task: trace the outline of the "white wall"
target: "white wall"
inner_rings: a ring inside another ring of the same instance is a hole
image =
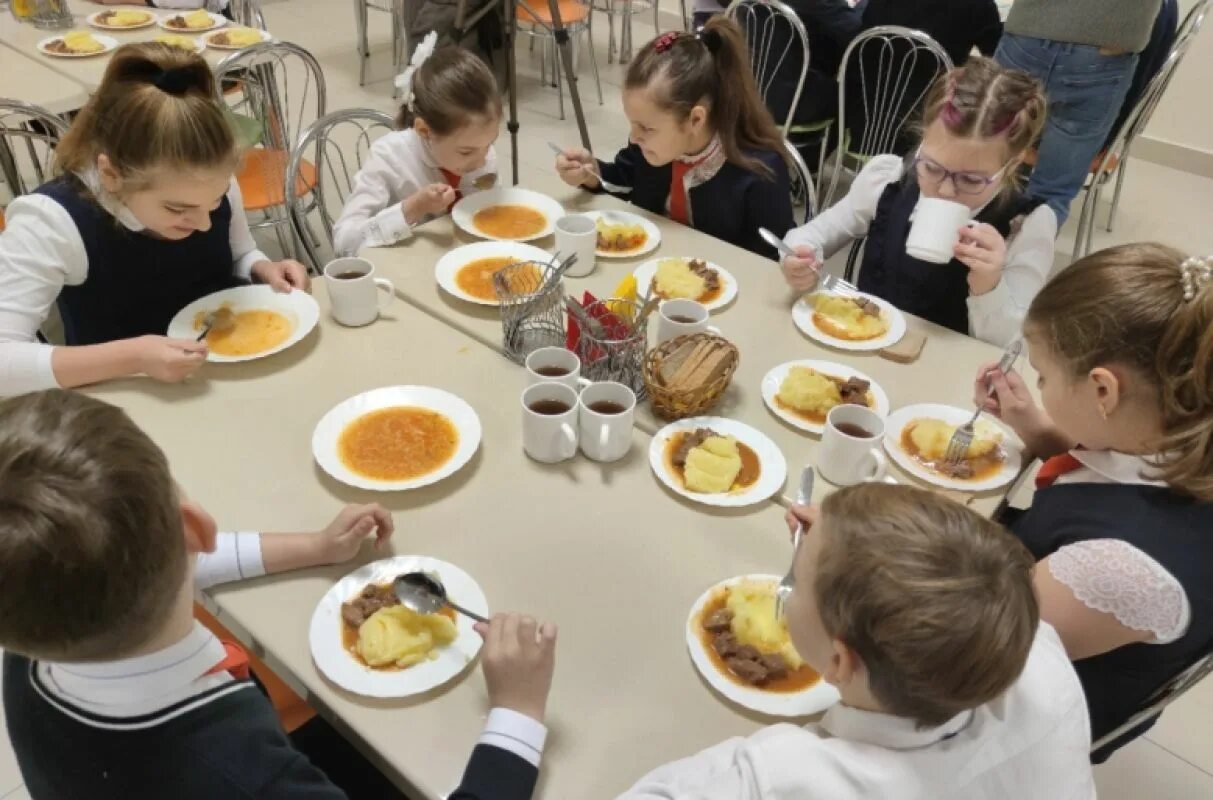
[[[1191,171],[1206,173],[1213,168],[1213,108],[1210,81],[1213,77],[1213,11],[1211,11],[1203,28],[1193,43],[1161,102],[1144,135],[1153,142],[1142,140],[1142,153],[1135,148],[1134,153],[1149,157],[1145,151],[1163,161],[1182,160]],[[1195,0],[1179,0],[1181,19],[1195,5]]]

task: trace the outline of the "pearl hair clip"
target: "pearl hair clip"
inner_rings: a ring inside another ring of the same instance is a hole
[[[1190,302],[1207,286],[1213,281],[1213,257],[1190,257],[1181,264],[1181,283],[1185,302]]]

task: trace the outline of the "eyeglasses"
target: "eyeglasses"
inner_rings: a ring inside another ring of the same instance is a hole
[[[923,156],[920,149],[912,159],[912,166],[920,180],[934,182],[938,186],[942,186],[945,181],[950,179],[958,193],[974,195],[982,193],[992,184],[999,180],[1013,161],[1009,161],[994,174],[988,176],[980,173],[959,171],[954,173],[930,158]]]

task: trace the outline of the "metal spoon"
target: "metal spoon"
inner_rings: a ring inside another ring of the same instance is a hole
[[[607,192],[619,194],[627,194],[632,192],[632,187],[628,187],[606,181],[596,169],[587,164],[582,164],[582,169],[587,173],[597,179],[601,185]],[[548,146],[558,155],[564,155],[565,150],[555,143],[549,141]]]
[[[420,571],[416,571],[397,576],[393,583],[393,590],[402,605],[419,614],[430,614],[437,613],[448,606],[463,615],[478,621],[488,623],[487,619],[452,602],[448,599],[445,587],[437,578]]]

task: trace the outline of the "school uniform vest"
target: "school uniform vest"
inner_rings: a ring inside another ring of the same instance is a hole
[[[920,260],[908,254],[905,248],[911,226],[910,218],[920,197],[917,181],[911,178],[888,183],[880,198],[866,240],[858,283],[860,290],[883,298],[902,310],[966,335],[970,332],[967,302],[969,294],[967,266],[955,259],[945,264],[936,264]],[[991,203],[975,217],[975,221],[992,225],[1005,238],[1009,235],[1012,220],[1033,210],[1042,202],[1014,195]]]
[[[1188,631],[1179,640],[1165,645],[1138,643],[1074,662],[1088,702],[1093,741],[1119,726],[1145,705],[1158,688],[1213,648],[1213,503],[1196,502],[1164,487],[1115,484],[1075,483],[1057,484],[1037,491],[1030,508],[1010,526],[1039,561],[1068,544],[1087,540],[1112,538],[1125,541],[1157,561],[1183,586],[1189,600],[1191,616]],[[1130,737],[1112,744],[1103,757]]]
[[[227,196],[210,215],[211,227],[207,232],[198,231],[183,240],[171,241],[127,229],[95,201],[75,177],[61,177],[41,186],[35,191],[56,201],[68,212],[80,233],[88,259],[87,279],[79,286],[64,286],[57,300],[67,345],[84,345],[101,343],[149,334],[164,335],[172,317],[186,305],[206,295],[242,283],[233,273],[233,258],[230,242],[231,207]]]

